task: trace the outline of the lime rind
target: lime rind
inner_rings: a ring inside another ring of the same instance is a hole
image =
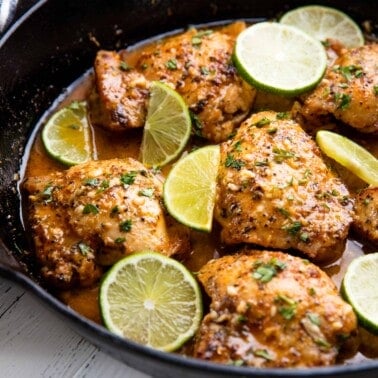
[[[241,76],[249,83],[257,88],[265,91],[287,96],[294,96],[313,89],[321,80],[325,72],[327,64],[327,58],[325,50],[321,43],[295,27],[269,22],[263,22],[251,26],[240,33],[237,38],[233,55],[233,61]]]
[[[378,253],[372,253],[358,257],[353,260],[348,267],[341,286],[341,292],[344,298],[353,308],[361,325],[369,331],[377,335],[378,335],[378,292],[376,288],[376,284],[378,279]]]
[[[309,34],[320,41],[324,41],[328,38],[339,40],[345,47],[350,48],[361,46],[364,44],[364,37],[361,30],[355,21],[343,12],[337,9],[325,6],[317,5],[308,5],[293,9],[284,14],[279,21],[280,23],[288,25],[294,26]]]
[[[87,118],[86,101],[79,102],[75,101],[70,105],[59,110],[50,117],[43,129],[41,135],[44,146],[49,156],[67,166],[71,166],[86,162],[92,159],[89,124]]]
[[[189,111],[182,97],[175,91],[167,85],[161,82],[155,81],[151,83],[151,95],[143,136],[141,149],[142,153],[142,162],[148,167],[162,167],[178,157],[185,147],[190,137],[191,129],[191,121]]]
[[[145,251],[125,257],[114,265],[103,278],[100,287],[99,300],[101,313],[105,326],[113,333],[153,348],[169,352],[176,350],[194,335],[199,326],[202,319],[202,301],[201,292],[197,281],[184,265],[173,259],[152,251]],[[157,311],[142,311],[147,298],[153,298],[156,302]],[[123,287],[119,286],[120,280],[124,283]],[[191,301],[186,300],[188,296],[192,297]],[[169,307],[174,305],[174,311]]]
[[[378,159],[364,148],[346,137],[327,130],[319,130],[316,135],[316,141],[323,153],[330,157],[349,170],[365,182],[374,186],[378,186]]]
[[[178,161],[172,169],[167,178],[164,184],[163,192],[164,202],[169,213],[179,222],[189,227],[200,231],[211,232],[213,221],[213,212],[215,204],[216,188],[216,180],[220,158],[220,147],[217,145],[211,145],[196,150]]]

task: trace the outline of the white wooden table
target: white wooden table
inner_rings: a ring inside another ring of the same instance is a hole
[[[26,378],[43,377],[100,377],[147,378],[150,377],[125,365],[102,352],[96,347],[76,333],[57,315],[43,307],[43,303],[36,300],[30,293],[26,292],[18,286],[0,277],[0,376],[10,378],[28,377]]]

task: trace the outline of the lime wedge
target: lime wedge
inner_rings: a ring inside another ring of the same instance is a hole
[[[155,252],[142,252],[125,257],[112,267],[101,282],[99,298],[100,309],[104,323],[109,330],[122,337],[128,338],[144,345],[166,351],[174,351],[184,344],[188,339],[192,337],[198,328],[202,317],[202,302],[200,290],[197,282],[189,271],[179,262]]]
[[[324,41],[328,38],[340,41],[345,47],[350,48],[361,46],[364,44],[364,37],[359,27],[348,15],[336,9],[324,6],[312,5],[297,8],[284,14],[280,20],[280,23],[297,27],[320,41]]]
[[[357,258],[352,261],[348,267],[342,282],[341,291],[343,296],[352,306],[362,326],[374,334],[378,334],[378,293],[377,289],[378,273],[378,253],[371,253]]]
[[[181,96],[167,85],[156,81],[152,83],[150,90],[150,98],[145,126],[143,136],[141,148],[142,162],[148,167],[161,167],[173,160],[182,152],[190,136],[191,130],[191,121],[188,109],[184,101]]]
[[[180,222],[187,226],[199,230],[208,232],[212,229],[213,211],[215,202],[216,186],[216,180],[220,157],[220,150],[219,146],[208,146],[196,150],[177,162],[169,174],[165,182],[163,194],[166,207],[169,213]]]
[[[268,22],[263,22],[251,26],[240,33],[237,38],[233,58],[238,71],[245,80],[259,89],[283,95],[293,96],[312,89],[322,78],[326,68],[327,60],[325,49],[320,42],[296,28],[286,25]]]
[[[62,108],[52,115],[42,130],[42,140],[48,154],[55,159],[66,165],[70,166],[86,162],[92,159],[92,147],[90,141],[90,131],[87,117],[86,102],[80,102],[74,101],[67,107]]]
[[[358,144],[347,138],[338,134],[325,130],[317,131],[316,140],[321,150],[327,155],[349,170],[364,181],[374,186],[378,186],[378,160],[369,152]]]

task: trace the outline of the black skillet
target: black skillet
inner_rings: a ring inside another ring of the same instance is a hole
[[[101,48],[116,49],[160,33],[189,25],[220,20],[243,18],[271,18],[290,8],[310,3],[312,1],[251,0],[214,0],[210,1],[196,0],[85,0],[45,0],[39,2],[8,30],[0,41],[0,235],[0,275],[23,286],[41,299],[41,304],[52,309],[81,334],[108,353],[135,368],[157,377],[256,377],[260,376],[281,377],[324,377],[328,376],[370,378],[378,377],[378,360],[357,365],[292,370],[276,369],[259,369],[217,365],[153,350],[112,335],[104,328],[82,317],[60,302],[38,283],[20,215],[20,198],[18,192],[18,175],[22,172],[23,158],[29,138],[33,137],[33,127],[55,98],[68,86],[91,66],[98,47],[94,41],[99,41]],[[378,24],[378,2],[374,0],[333,0],[315,2],[338,8],[345,11],[360,23],[366,20]],[[28,6],[33,2],[29,0],[24,2]]]

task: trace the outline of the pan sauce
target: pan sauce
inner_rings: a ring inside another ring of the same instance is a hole
[[[113,135],[101,129],[92,127],[92,137],[95,158],[102,160],[114,158],[132,157],[138,159],[142,134],[142,130],[130,130],[124,135]],[[183,262],[191,271],[198,271],[209,259],[225,254],[226,248],[219,243],[219,228],[215,224],[213,232],[208,235],[200,232],[192,231],[191,236],[193,249],[191,255]],[[101,322],[98,306],[98,287],[60,292],[56,294],[62,301],[84,316],[100,324]],[[43,176],[58,170],[63,170],[67,168],[49,157],[45,151],[39,131],[26,159],[27,163],[24,178],[32,176]],[[354,239],[352,234],[347,243],[343,256],[337,261],[323,268],[332,278],[339,288],[342,279],[349,262],[356,257],[366,252],[373,252],[373,246]],[[69,88],[57,101],[55,105],[46,113],[50,115],[58,109],[75,100],[84,100],[89,98],[94,84],[93,73],[89,71]],[[372,335],[361,328],[360,336],[361,342],[358,353],[347,351],[344,357],[346,363],[357,363],[367,359],[378,358],[378,337]],[[280,111],[290,110],[292,104],[291,100],[277,96],[258,92],[254,106],[254,110],[269,109]],[[348,134],[347,135],[368,149],[378,157],[378,137]],[[336,167],[345,182],[352,191],[362,187],[363,183],[351,175],[341,167]],[[128,63],[132,65],[136,55],[132,51],[128,58]],[[187,150],[202,143],[201,141],[193,140]],[[162,168],[164,176],[169,172],[170,166]],[[148,41],[137,45],[141,46],[152,41]],[[184,353],[191,348],[182,349]],[[43,120],[39,125],[43,125]],[[228,253],[231,248],[227,248]]]

